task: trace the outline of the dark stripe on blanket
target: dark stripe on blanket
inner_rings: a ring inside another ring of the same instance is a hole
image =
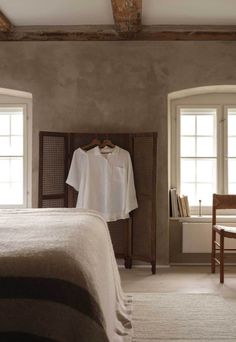
[[[89,317],[99,325],[103,327],[104,319],[100,308],[92,297],[85,289],[70,282],[59,279],[42,278],[24,277],[0,277],[0,298],[25,299],[45,300],[66,305],[80,312]]]
[[[3,342],[57,342],[56,340],[49,338],[26,333],[16,332],[0,332],[0,341]]]

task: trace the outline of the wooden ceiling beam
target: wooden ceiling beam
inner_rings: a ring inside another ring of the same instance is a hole
[[[147,26],[143,26],[143,28],[136,38],[142,41],[236,41],[236,25],[173,25],[149,25]]]
[[[12,30],[13,26],[8,18],[4,15],[2,11],[0,11],[0,31],[3,32],[10,32]]]
[[[142,30],[131,37],[127,35],[120,35],[114,28],[114,26],[103,25],[99,26],[69,26],[71,27],[60,26],[56,27],[52,26],[46,27],[47,26],[18,27],[14,27],[14,31],[6,32],[0,32],[0,41],[236,41],[236,26],[156,26],[143,26]]]
[[[141,21],[142,15],[142,0],[111,0],[116,30],[117,30],[118,34],[124,37],[130,37],[134,36],[137,32],[141,31],[142,27]]]

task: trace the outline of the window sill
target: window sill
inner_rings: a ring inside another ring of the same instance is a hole
[[[190,217],[170,217],[169,219],[170,221],[189,222],[202,222],[207,223],[212,221],[212,216],[210,215],[194,216],[194,215]],[[235,223],[236,221],[236,215],[221,215],[217,216],[217,223],[223,223],[230,222]]]

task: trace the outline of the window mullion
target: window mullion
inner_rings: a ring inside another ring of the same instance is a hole
[[[228,181],[228,108],[225,106],[222,114],[223,118],[221,126],[221,131],[223,135],[223,137],[222,142],[223,146],[221,146],[222,150],[222,167],[223,173],[222,177],[223,187],[224,185],[223,193],[227,194],[229,190]]]
[[[195,194],[197,194],[197,179],[198,181],[197,174],[197,115],[195,115]],[[197,198],[195,198],[196,203],[197,202]]]

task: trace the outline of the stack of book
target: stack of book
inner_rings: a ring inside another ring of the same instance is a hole
[[[181,196],[178,195],[176,191],[176,188],[172,188],[171,190],[170,188],[170,203],[171,213],[171,217],[190,217],[190,209],[189,205],[188,196],[183,195]]]

